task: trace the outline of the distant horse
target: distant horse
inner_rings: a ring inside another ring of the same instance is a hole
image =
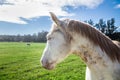
[[[32,44],[28,43],[25,45],[29,46]]]
[[[49,70],[53,69],[57,63],[58,63],[63,60],[69,55],[73,53],[74,53],[80,56],[87,66],[86,71],[86,80],[120,80],[120,43],[115,41],[113,41],[102,33],[91,26],[83,22],[78,21],[69,19],[59,20],[54,13],[50,12],[51,16],[52,19],[54,23],[53,24],[50,32],[48,33],[47,38],[47,44],[42,56],[41,61],[43,67]]]

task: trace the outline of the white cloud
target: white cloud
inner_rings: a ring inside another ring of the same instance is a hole
[[[55,1],[51,0],[4,0],[7,2],[2,3],[4,4],[0,5],[0,21],[6,21],[16,23],[22,24],[26,24],[26,21],[22,20],[20,17],[27,19],[29,19],[41,16],[48,16],[50,11],[51,11],[57,14],[57,15],[66,16],[72,15],[70,14],[62,8],[65,6],[74,6],[72,7],[84,6],[88,8],[94,8],[96,7],[104,1],[102,0],[63,0],[65,1],[61,0],[53,0]],[[4,3],[10,3],[8,4],[6,4],[6,5]],[[10,4],[14,4],[12,5],[8,5]]]
[[[114,7],[116,8],[120,8],[120,4],[119,4]]]

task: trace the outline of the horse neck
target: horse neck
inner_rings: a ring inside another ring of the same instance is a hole
[[[106,64],[104,63],[108,62],[109,64],[109,60],[111,63],[111,61],[105,53],[106,52],[103,52],[101,48],[98,46],[94,44],[88,39],[80,35],[76,35],[76,37],[74,34],[74,39],[71,43],[72,45],[72,49],[71,49],[73,53],[79,55],[86,64],[90,66],[93,65],[97,64],[96,63],[100,65],[98,66],[106,66]]]
[[[104,77],[105,79],[106,80],[113,80],[113,77],[110,75],[114,75],[114,70],[119,71],[120,69],[120,64],[116,62],[113,63],[106,53],[100,48],[101,47],[92,43],[94,42],[92,42],[87,38],[84,37],[80,35],[76,35],[76,37],[74,34],[73,41],[70,43],[72,44],[71,47],[72,45],[71,51],[72,49],[73,53],[79,55],[81,58],[85,63],[88,67],[91,73],[97,77],[97,79],[96,80],[99,78],[102,80]],[[117,73],[118,77],[119,76],[118,74],[120,73]],[[117,78],[116,80],[118,80]]]

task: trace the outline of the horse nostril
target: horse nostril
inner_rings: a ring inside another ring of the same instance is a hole
[[[41,63],[43,67],[47,65],[49,63],[45,60],[41,60]]]
[[[41,60],[41,63],[43,67],[45,67],[49,66],[49,62],[46,60]]]
[[[51,63],[47,60],[46,59],[42,59],[41,62],[42,67],[44,67],[46,69],[50,70],[54,68],[54,64],[53,66],[54,62],[51,62]]]

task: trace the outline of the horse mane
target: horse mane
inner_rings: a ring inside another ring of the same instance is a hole
[[[114,43],[120,47],[120,42],[113,40]]]
[[[74,32],[78,33],[87,38],[95,45],[101,46],[99,47],[107,54],[109,58],[113,61],[118,60],[116,61],[120,62],[120,43],[117,42],[117,46],[115,41],[114,43],[110,38],[109,38],[99,31],[92,27],[92,26],[85,23],[73,20],[70,20],[68,24],[67,28],[70,32]]]

